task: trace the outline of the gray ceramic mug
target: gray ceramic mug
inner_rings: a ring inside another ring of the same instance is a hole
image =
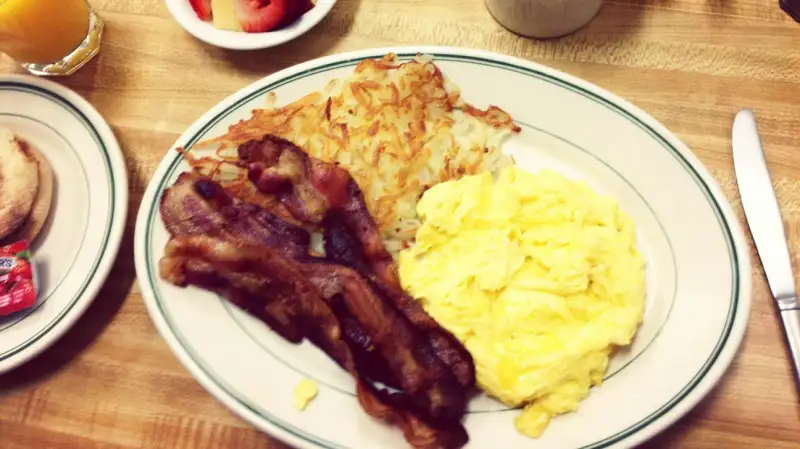
[[[549,38],[561,36],[571,33],[587,24],[596,15],[602,4],[602,0],[486,0],[487,9],[497,21],[512,32],[525,36],[539,38]]]

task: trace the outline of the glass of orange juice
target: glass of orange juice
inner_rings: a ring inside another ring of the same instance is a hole
[[[49,76],[70,75],[94,57],[99,51],[103,27],[102,20],[85,0],[0,0],[0,52],[5,53],[20,63],[30,72],[36,75]]]

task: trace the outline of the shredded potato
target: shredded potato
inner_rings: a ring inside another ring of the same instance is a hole
[[[184,153],[194,168],[216,177],[253,201],[267,201],[249,186],[245,174],[233,164],[236,149],[240,144],[272,134],[294,142],[311,156],[330,162],[337,162],[348,170],[363,191],[369,211],[375,219],[387,248],[394,256],[412,241],[420,224],[415,207],[425,190],[438,183],[486,171],[493,172],[514,162],[499,150],[505,138],[520,130],[507,113],[494,106],[482,111],[462,101],[458,89],[447,81],[431,59],[422,56],[401,64],[394,54],[390,54],[379,60],[368,59],[359,63],[350,78],[333,80],[322,92],[315,92],[282,107],[275,107],[275,93],[267,94],[267,108],[254,110],[251,118],[232,125],[225,135],[196,144],[195,148],[216,148],[216,158],[196,158]]]

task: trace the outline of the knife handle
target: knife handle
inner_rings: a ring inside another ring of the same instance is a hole
[[[800,309],[780,310],[781,317],[783,324],[786,339],[790,350],[792,363],[793,364],[795,379],[800,393]]]

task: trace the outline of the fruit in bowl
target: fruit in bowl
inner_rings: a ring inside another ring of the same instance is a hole
[[[297,20],[314,7],[315,3],[311,0],[188,0],[200,20],[210,22],[218,29],[251,33],[263,33],[276,30],[289,25]]]

